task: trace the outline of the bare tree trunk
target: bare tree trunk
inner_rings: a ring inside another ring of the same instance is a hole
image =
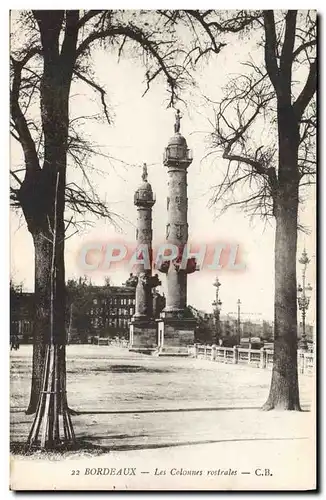
[[[32,379],[29,405],[26,413],[31,414],[35,413],[37,406],[42,380],[45,352],[45,340],[49,332],[49,313],[50,309],[49,298],[49,286],[51,262],[51,244],[48,240],[50,236],[48,232],[38,230],[33,235],[35,254],[35,308],[34,331],[32,370]]]
[[[268,399],[263,408],[267,410],[275,408],[287,410],[300,410],[297,365],[297,316],[296,293],[296,250],[297,228],[296,219],[285,210],[277,217],[276,226],[275,255],[275,295],[274,340],[274,360],[271,385]]]
[[[291,108],[279,109],[279,180],[278,191],[274,200],[274,213],[276,220],[275,251],[275,294],[274,317],[274,359],[271,385],[268,399],[263,408],[269,410],[274,408],[286,410],[300,410],[297,363],[297,292],[296,269],[297,236],[298,216],[298,190],[299,182],[297,162],[299,139],[298,123],[296,122]]]

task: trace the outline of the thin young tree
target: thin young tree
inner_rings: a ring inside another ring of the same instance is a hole
[[[49,333],[45,339],[45,353],[42,382],[39,398],[34,420],[28,437],[27,444],[29,449],[37,448],[46,449],[57,449],[61,447],[71,447],[75,445],[75,435],[67,402],[66,381],[64,350],[65,342],[64,338],[65,334],[60,331],[56,333],[55,306],[56,285],[57,277],[57,267],[56,263],[58,242],[57,233],[57,212],[58,190],[60,173],[58,171],[57,175],[55,197],[54,217],[53,228],[50,228],[52,250],[50,276],[50,329]]]
[[[252,19],[252,23],[248,26],[250,37],[256,37],[262,59],[243,61],[243,74],[231,78],[224,90],[224,96],[218,104],[207,98],[208,105],[215,108],[215,122],[212,137],[213,153],[226,160],[227,164],[222,180],[214,189],[212,205],[221,204],[224,210],[232,206],[239,206],[251,215],[258,215],[275,220],[275,294],[274,317],[274,361],[270,391],[264,409],[300,410],[297,365],[297,297],[296,264],[299,201],[307,192],[307,186],[313,183],[316,163],[316,142],[317,25],[316,12],[312,11],[247,11],[247,19]],[[215,39],[221,16],[212,10],[200,13],[204,19],[204,27]],[[240,12],[230,12],[223,15],[224,27],[231,33]],[[198,11],[191,11],[189,15],[198,16]]]
[[[91,308],[93,299],[91,291],[91,285],[89,281],[86,277],[82,278],[81,277],[77,280],[70,278],[67,282],[67,314],[69,318],[68,325],[69,323],[68,334],[70,336],[72,331],[77,330],[79,341],[83,342],[87,342],[87,335],[91,332],[92,328],[89,312]]]

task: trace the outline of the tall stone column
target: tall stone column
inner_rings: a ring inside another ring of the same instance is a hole
[[[165,163],[168,168],[168,182],[169,192],[167,200],[168,216],[166,235],[167,242],[176,245],[179,249],[180,256],[182,255],[183,249],[188,239],[187,206],[187,168],[191,161],[176,162],[172,157],[167,157]],[[167,277],[167,287],[168,291],[165,311],[178,313],[183,312],[186,306],[186,294],[187,272],[175,264],[169,266]],[[174,136],[173,142],[180,146],[184,145],[185,150],[188,151],[185,140],[179,133],[179,136]]]
[[[135,297],[135,313],[131,321],[130,328],[130,349],[142,352],[147,352],[155,349],[157,343],[156,324],[153,318],[153,304],[152,289],[160,284],[157,275],[152,276],[152,208],[156,201],[153,193],[152,188],[147,179],[148,177],[146,164],[144,164],[142,178],[142,183],[135,193],[134,198],[134,203],[137,208],[137,226],[136,233],[137,247],[139,251],[138,260],[143,259],[145,262],[137,264],[136,269],[137,283]]]
[[[185,268],[181,265],[184,248],[188,240],[188,227],[187,214],[188,210],[187,187],[187,170],[192,161],[192,154],[188,148],[186,140],[180,133],[180,117],[179,110],[176,115],[176,122],[174,128],[175,134],[169,141],[164,157],[164,163],[168,171],[168,193],[167,204],[168,220],[166,230],[166,242],[178,246],[178,257],[172,262],[164,262],[159,271],[167,273],[167,291],[166,306],[161,315],[161,319],[159,323],[160,355],[188,355],[187,346],[194,343],[194,332],[196,321],[187,314],[187,275],[196,270],[195,258],[189,259]]]
[[[152,191],[151,185],[147,182],[147,174],[143,175],[143,180],[146,179],[138,189],[135,194],[134,203],[137,207],[137,220],[136,239],[138,248],[143,248],[142,255],[138,256],[144,258],[146,264],[137,264],[136,273],[138,280],[136,291],[135,317],[142,318],[150,318],[152,315],[152,305],[150,281],[152,273],[152,208],[155,203],[155,198]],[[148,261],[150,268],[145,268]]]

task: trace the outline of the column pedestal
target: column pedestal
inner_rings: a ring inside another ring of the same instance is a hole
[[[162,312],[162,317],[157,321],[158,325],[158,346],[155,355],[160,356],[171,356],[186,357],[191,356],[190,346],[194,346],[196,321],[194,318],[186,318],[178,317],[174,314],[166,312]]]
[[[157,351],[157,325],[156,321],[146,318],[141,318],[133,317],[130,323],[129,332],[130,332],[129,341],[129,351],[142,353],[147,354],[151,354]]]

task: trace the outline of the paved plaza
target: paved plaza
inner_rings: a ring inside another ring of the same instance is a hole
[[[104,346],[73,346],[67,346],[67,384],[69,406],[81,413],[73,421],[77,436],[99,446],[111,449],[125,449],[144,448],[185,443],[192,443],[225,439],[246,439],[264,437],[306,437],[307,428],[300,425],[301,420],[307,418],[307,413],[284,413],[258,411],[268,396],[271,371],[248,366],[223,364],[199,359],[175,358],[159,358],[133,353],[129,353],[127,349]],[[19,351],[12,352],[11,365],[11,402],[12,420],[11,424],[12,442],[22,442],[26,439],[33,416],[26,416],[24,412],[28,405],[31,371],[31,346],[22,346]],[[301,400],[303,409],[310,410],[313,378],[303,375],[300,379]],[[280,430],[275,413],[283,420]],[[298,421],[298,428],[292,425],[293,421]]]
[[[69,406],[80,413],[73,417],[74,430],[84,449],[81,453],[83,457],[93,452],[92,467],[96,467],[96,454],[109,453],[111,459],[121,460],[127,458],[135,463],[145,460],[147,469],[157,464],[181,463],[190,466],[188,461],[199,460],[201,465],[215,456],[215,467],[231,465],[244,468],[259,466],[277,464],[280,457],[286,453],[292,465],[294,477],[302,470],[299,476],[299,483],[312,475],[304,459],[308,447],[313,446],[313,413],[312,408],[313,376],[300,376],[302,412],[264,412],[259,409],[267,398],[272,371],[241,365],[230,365],[198,359],[176,358],[158,358],[129,352],[126,348],[118,348],[107,346],[67,346],[67,383]],[[11,441],[16,444],[25,442],[34,416],[26,416],[24,412],[28,404],[31,372],[31,346],[21,346],[20,350],[11,354]],[[72,460],[77,454],[67,455]],[[187,484],[192,487],[193,477]],[[283,479],[288,484],[288,475]],[[101,480],[95,484],[101,487]]]

